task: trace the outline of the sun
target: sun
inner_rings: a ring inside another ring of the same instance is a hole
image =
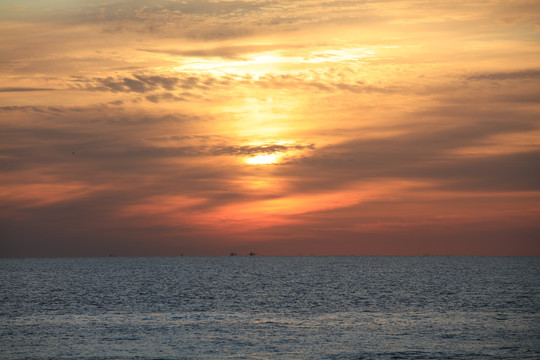
[[[280,155],[277,153],[273,153],[271,154],[259,155],[245,159],[246,164],[257,165],[265,165],[277,163],[279,161]]]

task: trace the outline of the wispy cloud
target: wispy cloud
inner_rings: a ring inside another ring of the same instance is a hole
[[[308,47],[304,44],[252,44],[250,45],[236,45],[215,47],[209,48],[185,50],[186,49],[138,49],[141,51],[165,54],[183,57],[195,57],[199,58],[216,57],[228,59],[234,59],[239,60],[243,59],[245,55],[249,54],[280,50],[298,49]]]
[[[531,79],[532,80],[540,78],[540,70],[536,69],[529,69],[525,70],[508,72],[492,72],[475,74],[467,76],[467,79],[472,80],[527,80]]]
[[[53,91],[57,89],[49,88],[43,88],[23,87],[2,87],[1,89],[0,87],[0,92],[28,92],[47,91]]]

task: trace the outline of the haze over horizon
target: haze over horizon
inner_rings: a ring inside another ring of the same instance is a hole
[[[231,252],[270,255],[540,255],[540,4],[537,0],[440,2],[417,0],[374,1],[270,0],[129,0],[91,1],[79,0],[4,0],[0,5],[0,257],[61,256],[227,255]]]

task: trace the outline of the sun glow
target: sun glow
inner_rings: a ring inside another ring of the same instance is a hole
[[[277,153],[274,153],[270,154],[260,155],[248,158],[244,161],[248,164],[255,165],[264,165],[273,164],[278,162],[281,156]]]
[[[204,71],[217,76],[229,74],[234,74],[242,76],[249,75],[258,80],[260,76],[271,74],[276,74],[303,71],[311,68],[310,66],[315,64],[330,63],[341,63],[356,62],[363,58],[371,57],[375,55],[375,51],[364,48],[348,48],[344,49],[321,49],[292,54],[285,51],[266,51],[247,54],[231,59],[220,57],[209,58],[205,57],[183,57],[180,65],[173,68],[175,71],[184,72],[197,72]]]

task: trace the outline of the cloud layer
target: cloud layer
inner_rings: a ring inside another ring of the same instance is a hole
[[[539,30],[538,4],[529,1],[437,4],[420,1],[158,1],[60,2],[50,0],[24,6],[9,0],[0,5],[1,74],[0,103],[0,255],[9,256],[190,255],[225,255],[229,253],[288,254],[443,254],[540,255],[538,218],[540,214],[540,93],[538,89]]]

